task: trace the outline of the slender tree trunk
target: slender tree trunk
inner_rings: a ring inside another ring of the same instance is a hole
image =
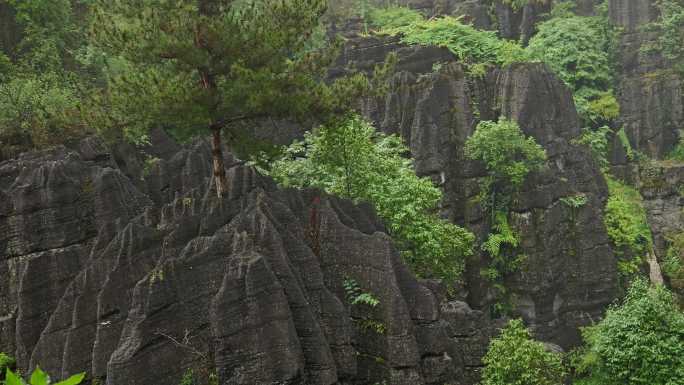
[[[222,198],[224,192],[226,188],[226,175],[222,148],[221,133],[221,127],[212,127],[212,142],[213,174],[218,198]]]

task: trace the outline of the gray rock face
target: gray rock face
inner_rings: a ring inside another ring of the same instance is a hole
[[[654,158],[662,158],[674,147],[679,137],[679,131],[684,123],[684,84],[681,75],[672,70],[672,64],[658,54],[645,54],[640,50],[656,38],[655,33],[643,31],[643,26],[657,19],[658,11],[653,0],[610,0],[609,5],[609,13],[611,21],[623,30],[620,43],[620,66],[617,93],[621,108],[620,119],[634,148]]]
[[[205,376],[215,369],[222,384],[362,384],[386,381],[393,384],[426,384],[463,383],[469,349],[483,349],[486,317],[464,304],[453,303],[445,308],[440,285],[418,282],[403,264],[372,209],[310,191],[282,190],[247,166],[234,166],[228,170],[229,188],[226,198],[219,201],[211,190],[210,147],[202,141],[161,158],[143,180],[131,181],[103,143],[87,138],[76,151],[60,148],[0,163],[0,269],[5,279],[0,282],[0,350],[15,354],[22,369],[39,365],[57,378],[85,370],[91,378],[106,379],[106,384],[176,384],[188,367]],[[344,280],[351,278],[381,301],[373,310],[350,305],[345,297]],[[381,325],[380,333],[363,325]],[[136,159],[128,159],[122,166],[136,164]]]
[[[489,220],[478,203],[479,181],[485,171],[481,165],[464,159],[464,143],[480,120],[496,120],[500,115],[517,120],[525,134],[534,137],[546,150],[549,157],[547,167],[541,172],[531,175],[516,199],[513,209],[513,224],[522,239],[521,252],[528,258],[521,271],[507,278],[506,285],[516,306],[514,314],[521,316],[534,328],[538,338],[569,348],[580,342],[577,328],[600,317],[606,305],[613,301],[617,293],[616,262],[600,216],[608,193],[598,168],[587,151],[571,143],[580,133],[577,115],[568,89],[542,64],[516,65],[504,70],[490,71],[484,78],[471,78],[461,66],[452,62],[433,70],[426,57],[440,57],[424,47],[399,49],[398,72],[393,80],[392,90],[385,99],[368,101],[364,110],[384,132],[400,134],[410,147],[419,174],[431,176],[444,190],[443,215],[457,223],[466,225],[484,240],[489,232]],[[498,300],[492,297],[491,286],[479,273],[490,261],[482,252],[469,262],[464,297],[474,309],[485,311]],[[359,63],[367,63],[372,58],[382,57],[382,51],[397,50],[390,41],[389,46],[356,47],[345,54]],[[576,210],[569,209],[560,199],[583,194],[587,199],[587,204]]]
[[[684,232],[684,198],[682,194],[682,186],[684,186],[684,165],[678,164],[660,164],[641,171],[640,179],[640,189],[653,237],[656,258],[659,262],[663,261],[670,246],[673,238]],[[670,280],[665,277],[673,290],[677,295],[682,305],[684,305],[684,282],[680,280]]]

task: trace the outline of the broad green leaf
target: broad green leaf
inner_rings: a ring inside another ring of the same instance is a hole
[[[43,371],[37,366],[33,372],[30,379],[30,384],[33,385],[49,385],[50,383],[50,378],[47,373]]]
[[[5,385],[25,385],[22,379],[14,373],[8,368],[6,370],[5,381]]]
[[[81,383],[85,377],[85,373],[81,373],[72,376],[65,380],[57,383],[53,385],[76,385]]]

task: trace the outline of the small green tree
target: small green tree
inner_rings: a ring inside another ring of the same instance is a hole
[[[378,134],[373,127],[358,116],[350,116],[332,125],[322,126],[311,133],[307,133],[303,142],[296,142],[286,149],[286,157],[274,163],[269,173],[284,186],[320,188],[332,194],[371,203],[388,226],[388,230],[400,248],[405,259],[417,274],[424,277],[440,277],[450,284],[458,279],[463,269],[465,257],[471,254],[474,237],[470,232],[439,217],[438,209],[442,194],[429,178],[421,178],[416,176],[412,160],[406,157],[408,150],[398,136]]]
[[[502,117],[498,122],[488,121],[483,121],[478,124],[474,133],[468,138],[465,148],[466,158],[482,161],[487,169],[487,175],[484,179],[482,188],[486,205],[495,211],[503,208],[507,210],[511,193],[519,189],[522,185],[527,175],[532,171],[536,171],[542,168],[546,160],[546,154],[543,148],[531,137],[525,137],[517,123]]]
[[[491,340],[489,349],[483,359],[485,366],[482,373],[482,385],[560,385],[564,384],[565,371],[560,354],[548,351],[542,343],[532,339],[530,333],[524,326],[522,321],[518,319],[509,321],[507,326],[498,337]]]
[[[351,108],[351,94],[368,87],[366,78],[359,74],[328,84],[322,82],[327,65],[335,58],[329,46],[312,49],[311,40],[317,29],[326,4],[324,0],[241,1],[215,0],[95,0],[92,34],[96,47],[123,61],[117,71],[109,74],[109,88],[105,103],[121,121],[107,123],[135,142],[145,141],[150,127],[161,126],[180,138],[210,133],[213,137],[213,165],[217,193],[220,197],[224,189],[225,175],[221,146],[223,130],[233,146],[246,133],[238,123],[259,118],[293,118],[306,121],[314,117],[324,121],[328,116]]]
[[[612,92],[613,82],[613,69],[615,46],[615,33],[605,15],[587,17],[577,16],[571,13],[563,13],[539,24],[537,34],[531,38],[527,50],[530,56],[546,63],[572,90],[577,108],[586,125],[590,126],[607,124],[618,117],[619,105]],[[563,5],[572,2],[561,2],[559,6],[563,9]]]
[[[684,383],[684,314],[678,308],[671,293],[663,286],[650,287],[644,279],[638,279],[633,282],[620,306],[613,306],[608,310],[604,319],[596,325],[583,330],[585,346],[579,353],[575,363],[580,374],[586,376],[577,383],[589,385],[672,385]]]

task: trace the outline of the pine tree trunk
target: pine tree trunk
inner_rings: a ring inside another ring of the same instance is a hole
[[[221,142],[221,127],[212,127],[212,134],[213,138],[212,143],[213,172],[218,199],[222,197],[226,187],[226,177],[223,154]]]

